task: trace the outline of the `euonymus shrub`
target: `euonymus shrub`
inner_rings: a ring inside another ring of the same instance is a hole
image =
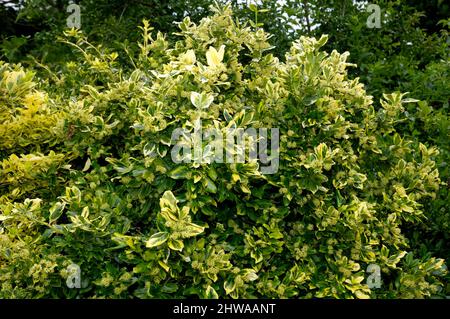
[[[426,222],[427,214],[422,205],[435,197],[441,181],[434,161],[439,149],[402,136],[396,129],[405,121],[404,103],[409,102],[402,94],[386,94],[381,102],[383,108],[376,111],[362,84],[347,77],[347,53],[320,51],[327,39],[301,38],[293,43],[283,62],[270,54],[269,34],[234,21],[229,8],[215,10],[214,15],[195,24],[188,17],[179,24],[178,42],[169,44],[162,33],[154,34],[146,21],[142,27],[143,39],[140,52],[115,53],[89,43],[80,32],[71,29],[61,41],[71,44],[79,57],[57,72],[38,77],[21,66],[0,64],[0,298],[34,298],[47,297],[70,298],[170,298],[174,297],[227,298],[304,298],[321,297],[344,298],[392,298],[444,296],[446,266],[443,259],[413,252],[402,228]],[[191,132],[200,115],[203,128],[278,128],[280,132],[279,167],[276,174],[261,175],[259,161],[239,163],[174,163],[171,157],[172,132],[179,127]],[[199,111],[191,102],[192,91],[213,98],[208,107]],[[368,286],[368,266],[381,271],[381,286]],[[80,285],[69,284],[74,266],[79,266]]]

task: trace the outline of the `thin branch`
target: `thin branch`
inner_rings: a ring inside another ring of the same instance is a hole
[[[309,17],[309,9],[308,5],[307,0],[303,0],[303,4],[305,13],[306,23],[307,29],[309,34],[311,34],[311,29]]]

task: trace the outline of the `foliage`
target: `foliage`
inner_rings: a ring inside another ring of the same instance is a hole
[[[269,35],[256,25],[250,26],[233,19],[230,7],[213,7],[214,14],[196,24],[186,17],[179,25],[176,43],[143,22],[139,52],[128,51],[129,62],[123,67],[117,51],[90,43],[80,30],[67,30],[62,41],[73,49],[73,59],[56,72],[47,67],[48,76],[37,78],[22,66],[2,63],[0,71],[1,164],[0,185],[0,298],[130,298],[215,297],[238,298],[266,297],[271,298],[406,298],[443,297],[448,280],[442,256],[414,251],[404,231],[422,225],[431,214],[423,206],[437,196],[441,182],[436,162],[441,150],[429,143],[422,143],[412,134],[404,133],[409,120],[407,109],[412,101],[400,93],[384,94],[378,108],[359,80],[348,78],[348,53],[323,51],[327,38],[299,37],[282,61],[270,53]],[[231,164],[174,163],[171,158],[172,132],[179,127],[192,132],[199,118],[203,129],[214,128],[224,131],[231,127],[280,128],[280,168],[275,175],[262,175],[259,161]],[[382,288],[368,288],[366,270],[371,263],[381,266]],[[74,263],[81,267],[82,289],[67,288],[68,266]],[[429,118],[423,102],[420,120],[432,126],[437,119]]]

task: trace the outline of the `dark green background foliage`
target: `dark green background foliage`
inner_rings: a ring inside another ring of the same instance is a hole
[[[258,6],[232,1],[229,6],[205,0],[170,1],[75,1],[81,5],[81,30],[66,30],[67,1],[34,0],[26,1],[0,1],[0,244],[0,298],[171,298],[176,297],[275,298],[422,298],[450,296],[449,276],[445,264],[450,263],[449,132],[450,69],[449,50],[449,5],[444,1],[375,1],[382,9],[382,28],[367,29],[368,12],[360,1],[264,1]],[[275,175],[260,175],[257,161],[240,164],[175,164],[170,157],[172,131],[179,126],[192,131],[194,120],[201,117],[203,128],[275,127],[280,129],[280,168]],[[67,288],[67,267],[74,262],[81,267],[82,289]],[[368,264],[381,266],[382,288],[370,289],[366,284]],[[200,113],[191,102],[192,91],[212,97],[213,103]],[[10,8],[5,3],[20,5],[20,10]]]

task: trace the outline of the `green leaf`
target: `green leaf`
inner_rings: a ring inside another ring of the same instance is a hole
[[[177,204],[178,200],[175,197],[171,191],[166,191],[163,195],[160,201],[161,214],[166,221],[178,221],[177,214],[178,216],[178,209]]]
[[[258,10],[257,6],[255,4],[251,3],[249,5],[249,9],[253,12],[257,12]]]
[[[0,221],[4,221],[13,217],[10,216],[0,215]]]
[[[82,210],[81,216],[86,219],[90,218],[89,217],[90,212],[89,211],[89,207],[87,206],[85,206]]]
[[[148,240],[146,243],[146,247],[149,248],[155,247],[160,245],[164,243],[168,240],[169,236],[169,233],[167,232],[159,232],[154,234],[148,239]]]
[[[85,164],[83,170],[82,168],[82,172],[84,172],[88,171],[91,165],[91,161],[90,158],[88,158]]]
[[[50,211],[49,219],[50,223],[51,223],[57,220],[62,214],[66,204],[65,203],[57,202],[50,208],[49,213]]]
[[[202,227],[193,223],[188,223],[190,224],[186,224],[185,228],[182,233],[184,238],[187,238],[196,236],[200,234],[204,231],[204,227]]]
[[[191,178],[191,172],[189,168],[185,166],[178,166],[172,170],[168,173],[168,176],[173,179],[187,179]]]
[[[226,294],[229,294],[234,291],[236,287],[235,281],[234,279],[230,279],[225,281],[223,286]]]
[[[188,206],[184,206],[180,211],[179,209],[179,214],[178,216],[179,220],[187,220],[189,216],[190,207]]]
[[[258,279],[258,275],[256,273],[253,269],[246,269],[244,273],[243,277],[245,281],[256,281],[254,280]]]
[[[402,103],[416,103],[420,101],[421,100],[419,100],[412,98],[406,98],[402,100]]]
[[[191,94],[190,98],[191,102],[196,108],[201,109],[205,109],[209,107],[212,103],[214,99],[214,97],[203,92],[201,94],[196,92],[191,92]]]
[[[209,286],[208,286],[205,293],[205,298],[208,299],[218,299],[219,297],[217,293],[213,287]]]
[[[143,155],[146,157],[155,157],[156,155],[156,145],[153,143],[146,143],[143,148]]]
[[[226,121],[229,122],[233,119],[232,117],[226,109],[223,111],[223,115]]]
[[[173,293],[177,291],[178,289],[178,285],[175,283],[166,283],[161,289],[162,292],[167,293]]]
[[[364,293],[360,290],[358,290],[355,292],[355,296],[359,299],[370,299],[370,295],[368,295]]]
[[[168,242],[168,247],[173,250],[178,251],[182,251],[182,250],[184,247],[183,241],[170,238]]]
[[[158,264],[167,272],[169,272],[170,268],[166,263],[160,260],[159,259]]]
[[[208,175],[213,181],[217,180],[218,176],[217,172],[215,168],[211,166],[208,170]]]
[[[211,193],[215,193],[217,192],[217,188],[213,181],[210,178],[206,177],[203,180],[203,184],[207,191]]]
[[[322,35],[320,39],[317,42],[317,47],[319,48],[325,45],[328,41],[328,35]]]

